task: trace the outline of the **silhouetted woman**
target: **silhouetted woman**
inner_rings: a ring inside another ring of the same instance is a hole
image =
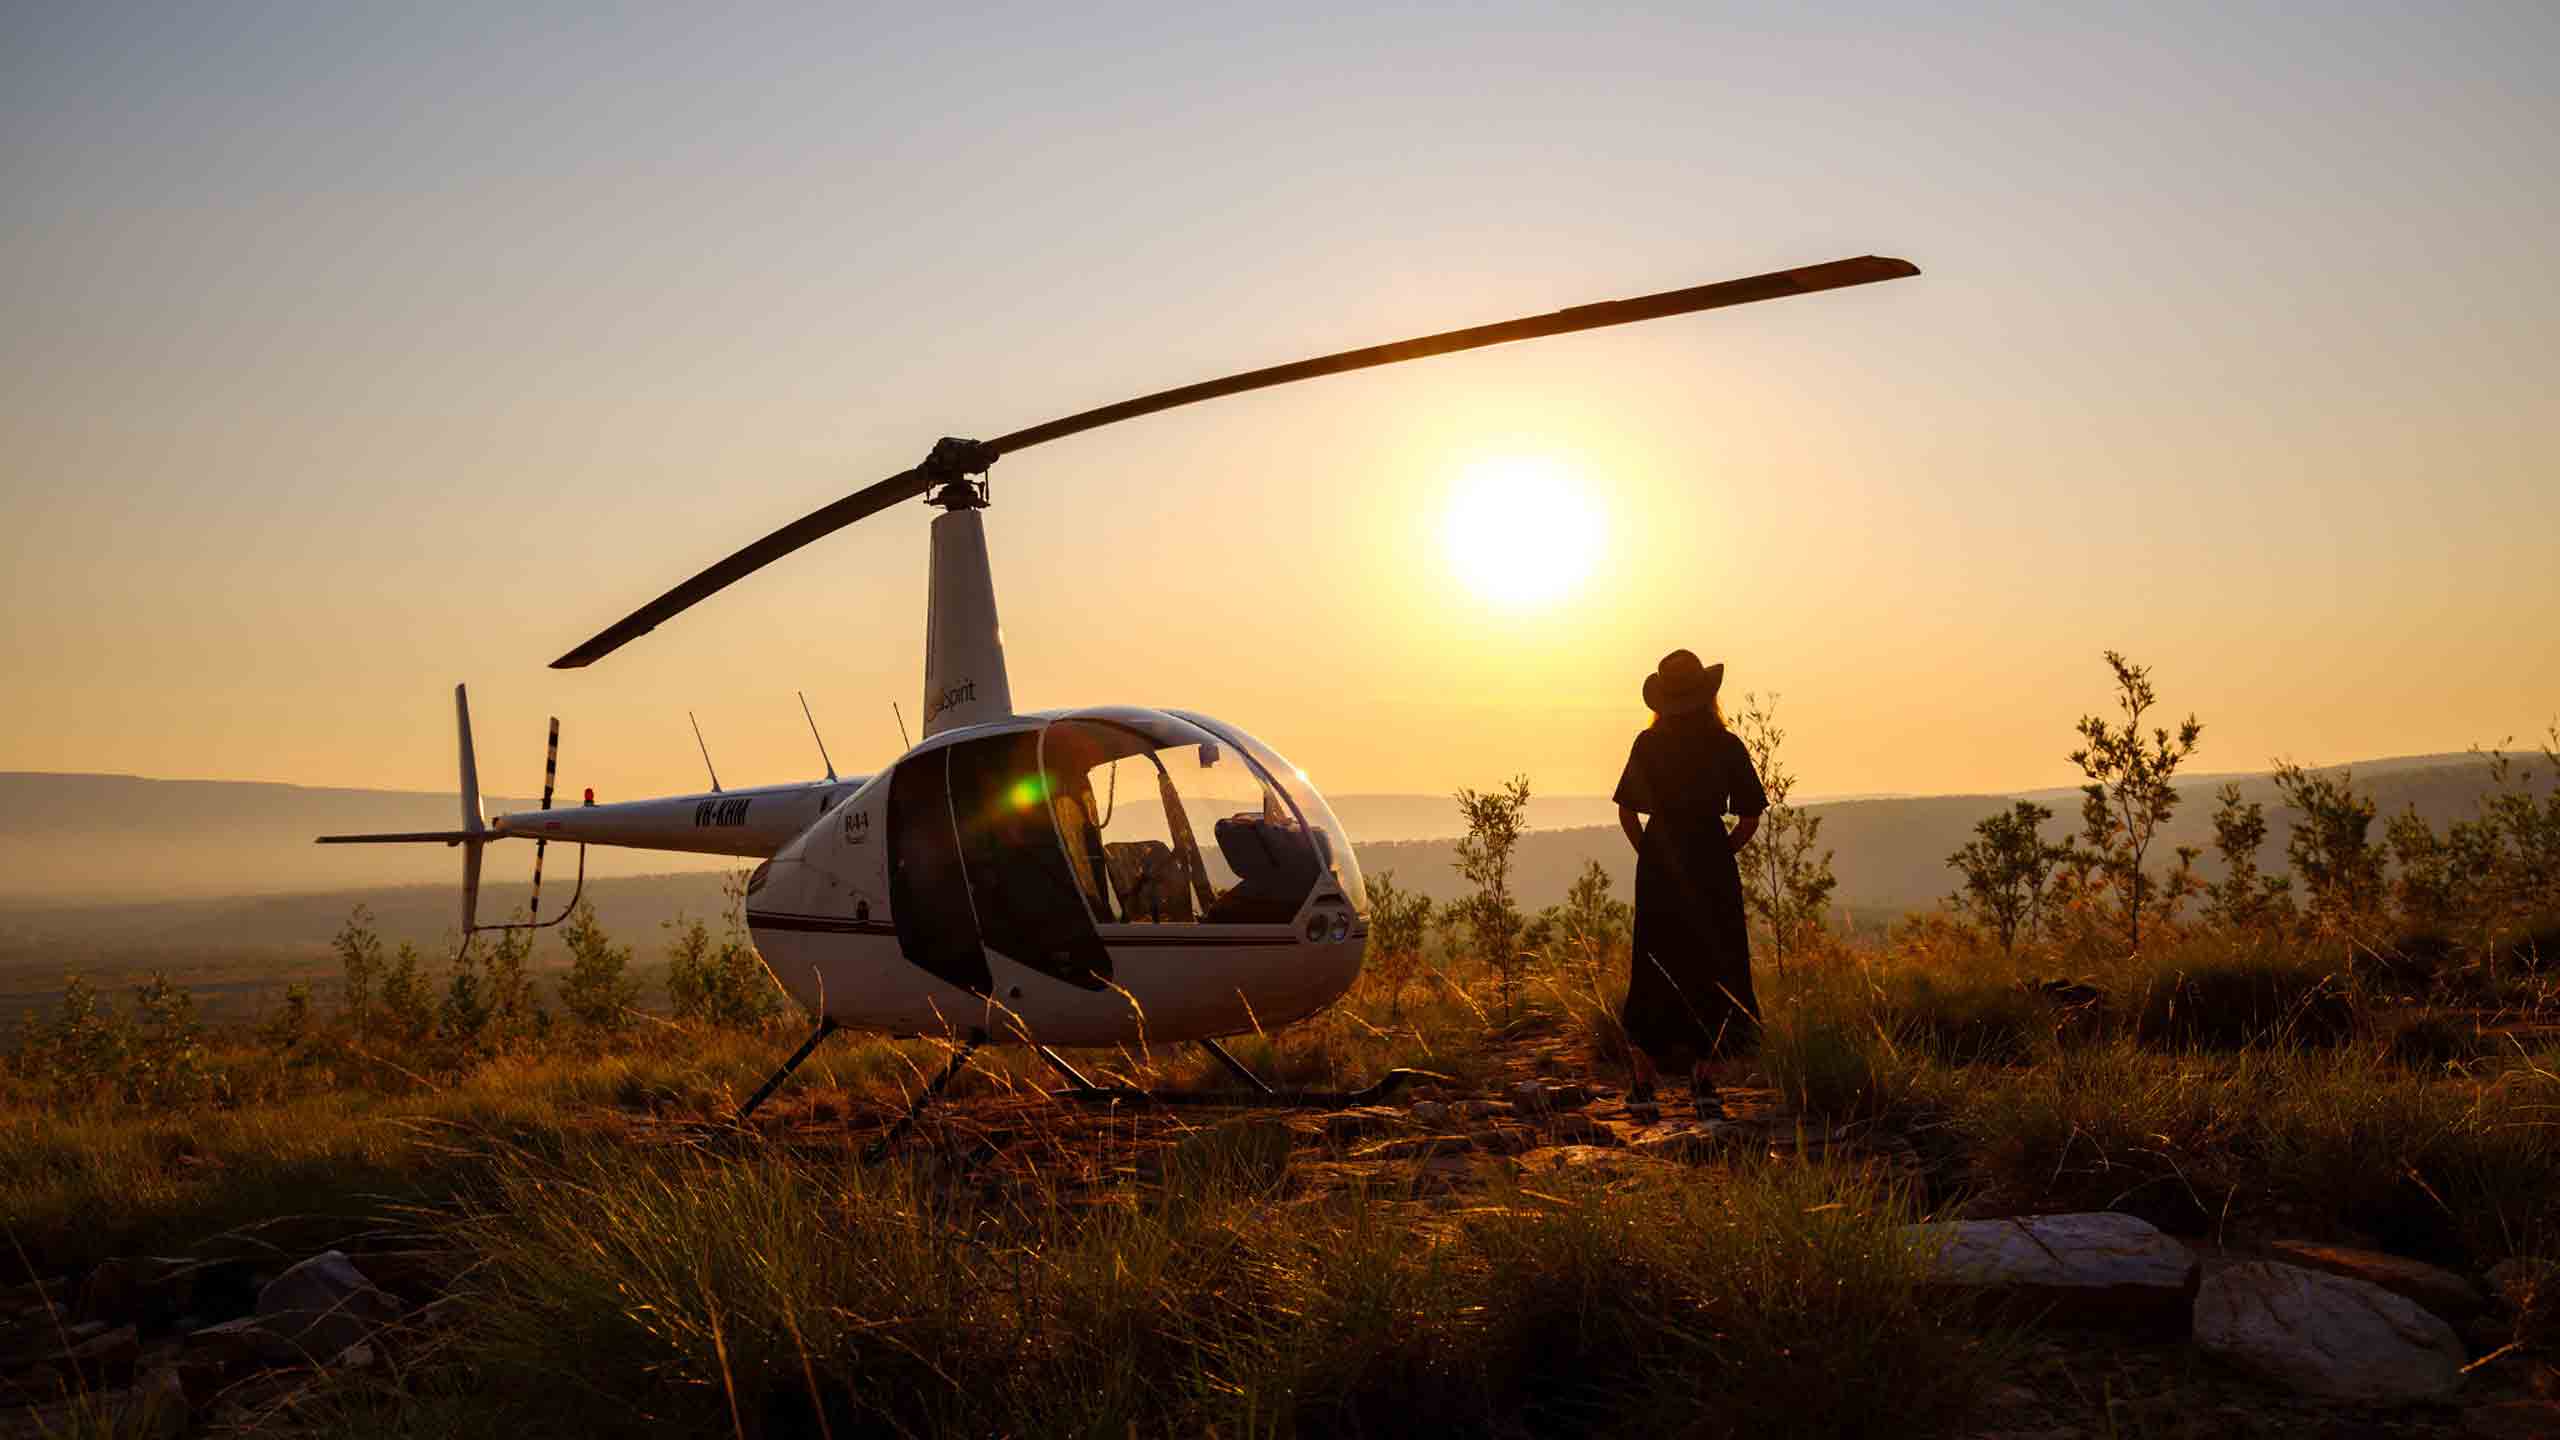
[[[1622,826],[1638,853],[1631,978],[1621,1017],[1633,1053],[1634,1101],[1652,1101],[1660,1063],[1687,1064],[1700,1113],[1719,1114],[1712,1062],[1750,1051],[1757,1039],[1759,1008],[1753,991],[1746,919],[1737,854],[1750,840],[1768,803],[1743,742],[1725,726],[1718,701],[1724,665],[1705,666],[1686,649],[1671,652],[1644,683],[1642,696],[1656,718],[1637,737],[1615,795]],[[1739,819],[1729,832],[1723,820],[1728,812]]]

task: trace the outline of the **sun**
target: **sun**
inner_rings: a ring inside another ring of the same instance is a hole
[[[1588,486],[1571,466],[1549,456],[1504,456],[1470,464],[1456,480],[1442,524],[1443,551],[1451,571],[1479,598],[1505,609],[1522,610],[1549,605],[1578,587],[1592,570],[1604,539],[1604,514]]]

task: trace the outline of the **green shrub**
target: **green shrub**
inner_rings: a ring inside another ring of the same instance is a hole
[[[2315,955],[2262,943],[2187,944],[2165,953],[2136,973],[2135,1037],[2146,1046],[2167,1050],[2234,1050],[2252,1046],[2333,1045],[2353,1036],[2359,1015],[2345,976]]]
[[[593,1031],[612,1031],[627,1027],[638,992],[638,983],[627,974],[631,953],[630,947],[615,945],[596,921],[592,904],[582,904],[569,918],[559,933],[572,958],[571,970],[560,982],[558,992],[562,1007],[576,1024]]]

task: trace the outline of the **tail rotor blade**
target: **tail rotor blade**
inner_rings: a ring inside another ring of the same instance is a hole
[[[579,668],[593,663],[751,573],[853,523],[988,466],[1006,454],[1115,423],[1215,398],[1356,370],[1490,346],[1918,275],[1911,263],[1890,257],[1864,256],[1624,300],[1597,303],[1254,370],[1159,392],[1017,430],[989,442],[943,441],[925,463],[822,507],[715,563],[552,662],[552,668]]]
[[[551,808],[555,785],[559,735],[559,720],[550,716],[546,752],[545,773],[539,809],[546,812]],[[547,849],[547,837],[537,836],[528,913],[528,922],[539,922],[539,902],[544,856]]]

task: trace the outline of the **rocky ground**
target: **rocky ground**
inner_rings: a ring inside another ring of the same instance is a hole
[[[2004,1216],[1961,1213],[1911,1234],[1932,1251],[1944,1285],[2017,1338],[2012,1371],[1970,1434],[2020,1440],[2102,1435],[2560,1435],[2560,1370],[2513,1345],[2510,1307],[2534,1274],[2462,1275],[2333,1235],[2238,1234],[2174,1238],[2129,1215]],[[1725,1116],[1700,1120],[1684,1095],[1637,1107],[1612,1087],[1565,1078],[1585,1069],[1574,1057],[1526,1042],[1495,1085],[1471,1094],[1422,1084],[1389,1105],[1329,1111],[1241,1111],[1213,1106],[1070,1105],[1036,1094],[976,1098],[931,1111],[902,1147],[941,1182],[999,1202],[1078,1203],[1136,1185],[1177,1183],[1186,1164],[1265,1166],[1279,1196],[1357,1186],[1377,1203],[1454,1211],[1568,1168],[1604,1184],[1654,1168],[1824,1158],[1883,1167],[1947,1207],[1969,1192],[1961,1157],[1889,1126],[1810,1126],[1765,1089],[1729,1090]],[[126,1434],[246,1433],[289,1422],[302,1396],[431,1339],[458,1259],[406,1232],[377,1231],[318,1255],[267,1254],[235,1238],[216,1254],[123,1258],[0,1293],[0,1435],[51,1435],[102,1419]],[[847,1113],[839,1096],[788,1095],[759,1116],[754,1133],[633,1116],[632,1144],[866,1146],[890,1117]]]

